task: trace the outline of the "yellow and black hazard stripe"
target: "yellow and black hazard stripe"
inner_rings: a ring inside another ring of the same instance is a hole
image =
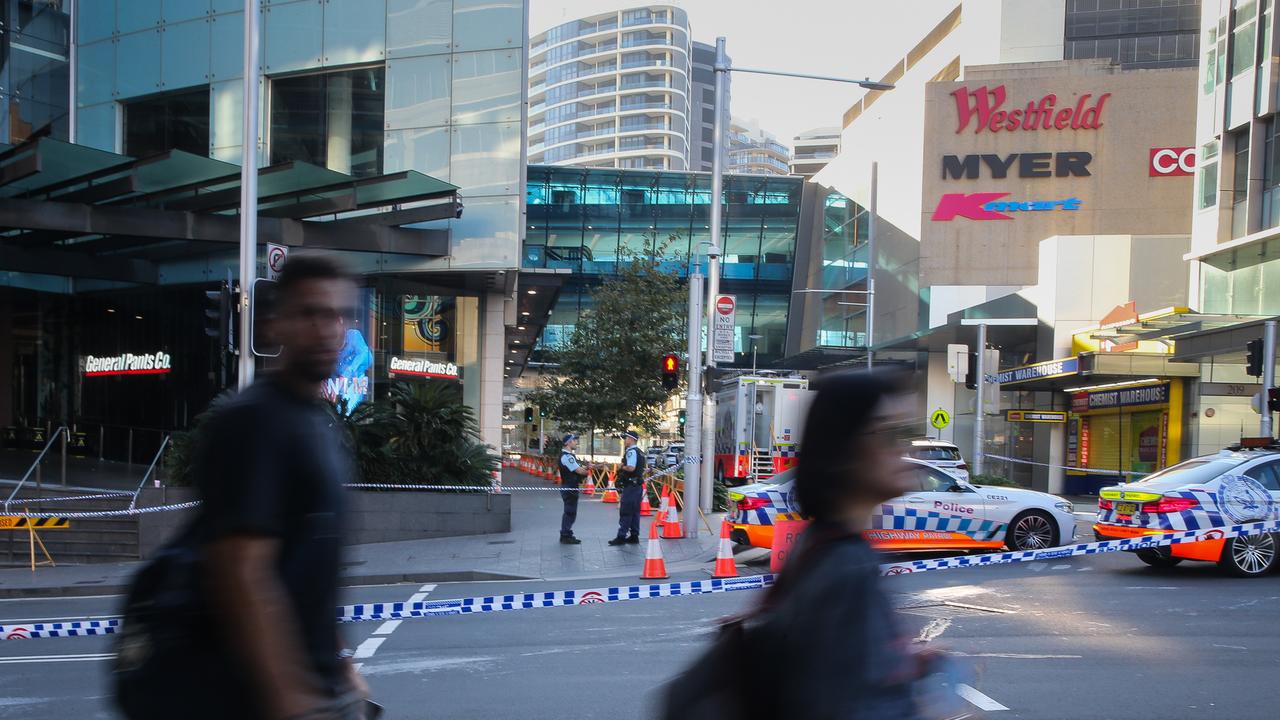
[[[38,530],[51,529],[65,529],[70,527],[70,519],[61,517],[39,518],[30,518],[26,516],[8,515],[10,516],[0,515],[0,530],[25,530],[30,527]]]

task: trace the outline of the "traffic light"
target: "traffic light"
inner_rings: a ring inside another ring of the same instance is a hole
[[[663,374],[662,381],[663,387],[668,390],[673,390],[678,386],[680,363],[678,356],[674,354],[668,354],[664,356],[662,363],[662,370]]]
[[[1280,388],[1275,387],[1267,388],[1267,408],[1270,413],[1280,412]]]
[[[532,424],[534,421],[534,411],[532,406],[527,406],[525,409],[525,424]]]
[[[207,305],[204,311],[204,334],[211,338],[226,338],[228,334],[228,325],[231,314],[231,291],[229,285],[224,282],[219,284],[218,289],[205,292]]]
[[[1247,343],[1247,352],[1246,371],[1249,376],[1260,377],[1263,375],[1263,344],[1261,339],[1254,339]]]
[[[678,427],[679,433],[682,438],[685,436],[685,432],[687,421],[687,411],[681,408],[678,412]]]
[[[539,409],[539,413],[538,413],[540,418],[544,418],[548,417],[546,409],[540,406]]]

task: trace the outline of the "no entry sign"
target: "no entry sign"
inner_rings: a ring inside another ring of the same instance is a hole
[[[716,312],[714,318],[711,341],[713,360],[717,363],[732,363],[735,359],[735,337],[736,299],[731,295],[717,295],[715,302]]]

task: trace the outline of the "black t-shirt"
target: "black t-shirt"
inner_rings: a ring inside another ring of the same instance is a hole
[[[231,536],[250,535],[277,538],[281,544],[278,572],[286,594],[300,628],[307,657],[318,678],[331,690],[337,690],[342,675],[335,618],[338,595],[343,508],[343,484],[352,481],[353,461],[335,418],[321,403],[301,398],[273,380],[265,378],[247,389],[211,417],[202,429],[194,475],[205,500],[198,521],[205,541]]]

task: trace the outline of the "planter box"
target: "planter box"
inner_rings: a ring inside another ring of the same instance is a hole
[[[510,494],[466,493],[442,493],[418,491],[397,491],[375,492],[355,490],[347,494],[346,545],[466,535],[505,533],[511,531],[511,498]],[[138,516],[139,557],[151,558],[157,550],[187,525],[196,513],[195,509],[143,514]],[[144,507],[181,503],[200,498],[196,488],[144,488],[139,497],[138,507]]]
[[[442,493],[418,491],[391,491],[383,492],[353,491],[349,494],[346,538],[347,544],[358,544],[453,536],[504,533],[511,530],[511,498],[510,494],[466,493]]]

